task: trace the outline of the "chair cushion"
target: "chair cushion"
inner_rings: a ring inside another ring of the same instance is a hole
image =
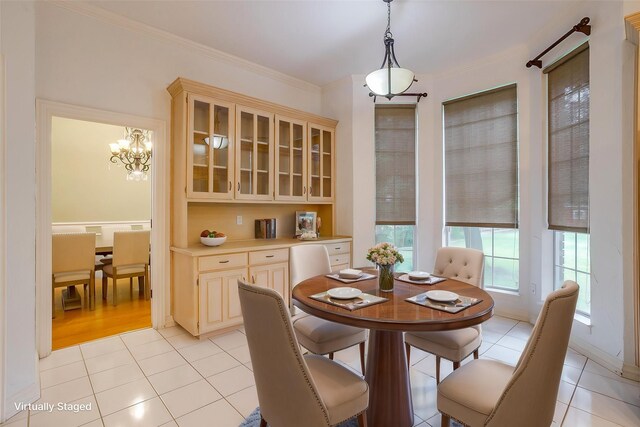
[[[82,280],[86,280],[87,282],[90,280],[91,276],[90,272],[86,271],[74,271],[76,272],[54,273],[54,283],[62,283]]]
[[[322,355],[344,349],[366,340],[366,330],[325,320],[312,315],[308,315],[297,319],[293,324],[299,343],[304,347],[313,353]]]
[[[437,406],[439,411],[451,416],[469,426],[479,426],[484,425],[486,420],[491,413],[503,392],[514,371],[514,367],[498,361],[492,360],[479,359],[474,360],[454,371],[449,375],[438,385]]]
[[[143,263],[142,265],[137,265],[122,267],[118,267],[117,270],[118,275],[124,275],[140,273],[140,275],[143,275],[145,271],[145,267]],[[108,264],[103,267],[103,272],[110,276],[114,275],[113,274],[113,264]]]
[[[305,355],[305,360],[319,394],[327,409],[331,425],[335,425],[362,412],[367,409],[369,398],[368,385],[362,378],[343,366],[324,357],[315,355]]]
[[[442,357],[452,361],[459,362],[471,354],[476,349],[480,346],[482,339],[478,329],[474,328],[465,328],[457,330],[426,332],[407,332],[405,335],[405,341],[409,344],[422,350]]]

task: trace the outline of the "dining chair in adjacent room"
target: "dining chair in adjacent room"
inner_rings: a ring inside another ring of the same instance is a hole
[[[440,365],[441,357],[452,362],[454,371],[460,366],[460,362],[473,353],[475,359],[479,357],[478,350],[482,342],[481,325],[450,331],[406,332],[405,341],[407,357],[407,362],[410,367],[410,350],[412,346],[436,356],[436,382],[440,383]],[[454,247],[444,247],[438,249],[433,274],[439,276],[461,281],[482,288],[484,263],[484,252],[475,249]]]
[[[273,290],[238,280],[240,302],[261,414],[261,427],[268,425],[285,427],[292,426],[319,427],[334,426],[357,416],[360,427],[367,425],[365,413],[369,400],[369,385],[360,377],[345,367],[322,356],[311,354],[303,356],[285,303],[281,296]]]
[[[512,426],[525,427],[550,426],[553,420],[555,406],[579,291],[579,287],[574,281],[565,281],[562,288],[550,293],[547,297],[523,352],[515,367],[496,360],[482,359],[472,361],[451,374],[438,385],[437,406],[442,415],[441,427],[448,427],[451,417],[469,427],[485,426],[490,427]]]
[[[96,238],[95,233],[61,233],[52,235],[52,317],[55,317],[55,289],[59,287],[74,286],[78,284],[84,285],[84,292],[85,304],[91,310],[95,310],[95,244]]]
[[[114,232],[113,245],[113,252],[112,263],[103,266],[102,289],[103,300],[107,298],[107,291],[108,277],[112,277],[113,287],[113,305],[116,306],[118,301],[117,292],[117,279],[130,278],[130,292],[132,295],[132,284],[133,278],[137,278],[140,293],[144,292],[145,300],[150,299],[149,264],[150,233],[147,229],[143,231],[134,231]]]
[[[364,329],[329,321],[309,314],[303,314],[294,319],[293,326],[301,345],[312,353],[320,355],[328,354],[330,359],[333,359],[334,353],[355,345],[359,345],[361,368],[362,374],[365,375],[365,342],[367,338],[367,331]],[[331,273],[330,259],[326,247],[318,244],[303,244],[290,247],[290,268],[291,290],[302,281],[312,277]]]

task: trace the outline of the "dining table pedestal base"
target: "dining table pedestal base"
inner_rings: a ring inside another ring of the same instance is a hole
[[[370,330],[365,380],[369,386],[369,406],[367,412],[368,427],[411,427],[413,423],[413,411],[409,375],[403,335],[403,331],[392,331]]]

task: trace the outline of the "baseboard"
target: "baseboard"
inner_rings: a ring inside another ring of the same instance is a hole
[[[572,336],[570,339],[569,346],[576,351],[611,371],[615,372],[617,374],[622,376],[623,372],[623,362],[614,356],[611,355],[594,346],[583,339]]]
[[[529,318],[528,313],[517,310],[513,310],[501,308],[494,307],[494,315],[505,317],[515,320],[527,322],[530,322]]]
[[[171,327],[176,325],[176,323],[171,315],[167,316],[165,316],[164,326],[162,326],[162,328],[166,328]]]
[[[37,401],[40,397],[40,387],[39,380],[37,380],[26,388],[11,396],[8,396],[4,406],[5,412],[3,415],[4,419],[0,420],[0,422],[4,422],[21,411],[20,407],[16,407],[16,403],[23,403],[28,404]]]
[[[625,363],[623,365],[622,372],[622,376],[625,378],[635,381],[640,381],[640,367],[636,366]]]

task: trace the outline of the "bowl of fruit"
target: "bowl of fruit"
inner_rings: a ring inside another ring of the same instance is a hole
[[[227,240],[227,236],[223,233],[215,231],[203,230],[200,236],[201,243],[207,246],[218,246],[223,244]]]

